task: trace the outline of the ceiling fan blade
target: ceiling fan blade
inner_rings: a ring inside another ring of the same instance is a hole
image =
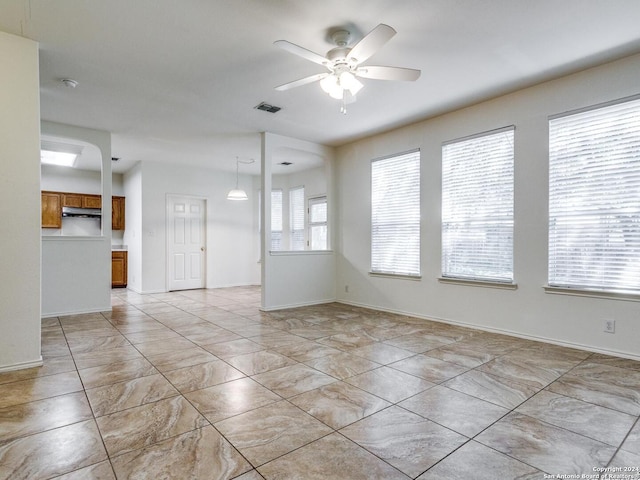
[[[380,24],[376,27],[357,43],[351,50],[349,54],[349,58],[354,58],[358,64],[363,62],[375,53],[397,33],[393,28],[385,24]]]
[[[282,49],[306,59],[318,64],[326,66],[328,62],[327,58],[309,50],[292,43],[285,40],[279,40],[274,42],[274,46],[275,45]]]
[[[386,80],[415,81],[422,75],[420,70],[406,68],[385,66],[361,66],[355,72],[356,76],[373,79]]]
[[[281,85],[275,88],[275,89],[279,91],[283,91],[287,90],[321,80],[331,74],[327,72],[328,73],[317,74],[310,76],[291,82]]]

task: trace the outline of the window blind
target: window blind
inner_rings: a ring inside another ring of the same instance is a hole
[[[304,187],[298,187],[289,190],[290,231],[291,235],[291,250],[305,250],[305,240],[304,236],[305,232],[305,192]]]
[[[514,126],[444,144],[442,155],[442,273],[443,277],[505,282],[513,282],[514,146]]]
[[[372,194],[371,272],[376,273],[415,276],[420,276],[420,151],[414,151],[407,153],[373,161],[371,166]]]
[[[271,250],[274,251],[282,250],[283,217],[283,194],[282,190],[272,190],[271,195]]]
[[[309,199],[309,210],[310,248],[313,250],[324,250],[328,249],[327,199],[323,196]]]
[[[549,285],[553,286],[616,292],[640,293],[640,98],[549,119]]]

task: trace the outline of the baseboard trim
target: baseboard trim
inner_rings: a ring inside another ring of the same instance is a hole
[[[50,313],[42,313],[40,318],[50,318],[62,316],[79,315],[83,314],[96,313],[112,311],[111,304],[108,307],[100,309],[79,310],[77,311],[58,312]]]
[[[2,373],[30,368],[39,367],[43,365],[43,360],[41,355],[38,360],[27,362],[23,362],[16,364],[4,366],[0,367],[0,373]]]
[[[347,301],[343,299],[337,299],[337,303],[391,313],[409,316],[416,318],[469,328],[486,332],[500,334],[527,340],[538,341],[555,345],[596,353],[608,355],[640,361],[640,356],[632,353],[613,350],[604,349],[572,342],[566,342],[542,336],[529,335],[505,329],[489,327],[437,317],[418,314],[414,312],[379,307],[358,302]]]
[[[293,304],[273,306],[267,307],[260,307],[260,311],[268,312],[272,311],[283,310],[302,307],[308,306],[321,305],[336,302],[336,299],[324,299],[326,300],[321,300],[310,302],[305,302]]]

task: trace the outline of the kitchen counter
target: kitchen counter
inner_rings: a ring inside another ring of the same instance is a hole
[[[128,250],[127,245],[115,245],[115,244],[111,246],[111,251],[126,251]]]

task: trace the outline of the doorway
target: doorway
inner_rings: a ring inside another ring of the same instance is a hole
[[[171,291],[204,288],[206,283],[205,273],[206,257],[206,199],[196,197],[176,195],[167,195],[167,251],[168,255],[167,262],[167,289]]]

